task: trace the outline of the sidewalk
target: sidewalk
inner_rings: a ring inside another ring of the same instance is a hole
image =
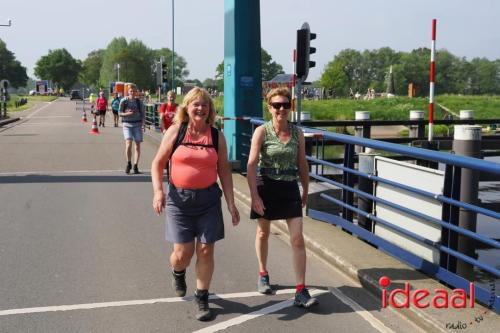
[[[403,288],[405,282],[410,282],[412,290],[423,288],[430,291],[431,295],[426,298],[430,301],[435,289],[446,289],[451,298],[452,293],[450,289],[407,265],[334,226],[304,216],[304,234],[307,250],[342,271],[381,299],[382,289],[378,282],[381,276],[388,276],[392,282],[390,290],[396,288]],[[474,308],[456,309],[437,309],[430,307],[423,310],[411,305],[408,309],[394,309],[413,322],[427,332],[447,332],[471,330],[475,332],[496,332],[500,326],[500,317],[494,312],[476,302]],[[233,173],[234,191],[238,203],[250,207],[250,196],[246,178],[238,173]],[[148,129],[145,136],[146,140],[158,144],[161,140],[162,134]],[[288,233],[286,223],[282,221],[276,221],[271,225],[274,230],[284,234]],[[391,309],[381,309],[378,311],[391,311]],[[475,321],[480,317],[483,318],[479,322]],[[398,303],[404,302],[397,298]]]

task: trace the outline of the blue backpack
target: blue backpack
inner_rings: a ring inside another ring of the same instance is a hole
[[[119,107],[121,99],[120,98],[117,98],[113,99],[113,100],[111,104],[112,109],[116,111],[120,110],[119,109]]]

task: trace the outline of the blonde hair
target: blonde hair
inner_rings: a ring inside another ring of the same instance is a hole
[[[172,95],[174,96],[177,94],[172,90],[170,90],[168,91],[166,97],[167,95],[167,98]]]
[[[213,101],[209,93],[205,89],[198,87],[193,87],[184,97],[182,103],[178,106],[177,111],[174,118],[174,123],[178,124],[189,121],[189,117],[187,112],[188,108],[188,105],[198,98],[202,98],[202,99],[209,104],[209,114],[207,119],[207,123],[212,127],[215,122],[216,113]]]
[[[272,89],[267,93],[266,97],[266,101],[269,105],[270,104],[273,97],[278,96],[282,96],[288,98],[289,103],[291,100],[291,94],[290,90],[286,87],[280,86],[282,87],[277,87]]]

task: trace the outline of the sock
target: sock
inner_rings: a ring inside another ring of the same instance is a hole
[[[127,165],[131,166],[132,165],[130,160],[129,162],[128,160]]]
[[[297,285],[296,286],[296,292],[299,293],[304,289],[305,289],[305,284],[299,284]]]
[[[268,275],[268,272],[266,271],[262,271],[264,272],[259,272],[260,277],[262,277]]]
[[[198,289],[198,287],[195,291],[195,296],[200,297],[205,295],[208,294],[208,290],[206,289]]]
[[[176,275],[184,275],[186,271],[186,270],[179,271],[173,270],[173,273]]]

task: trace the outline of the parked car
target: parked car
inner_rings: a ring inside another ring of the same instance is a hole
[[[70,95],[70,100],[79,99],[79,100],[83,100],[83,99],[81,95],[79,90],[71,90]]]

